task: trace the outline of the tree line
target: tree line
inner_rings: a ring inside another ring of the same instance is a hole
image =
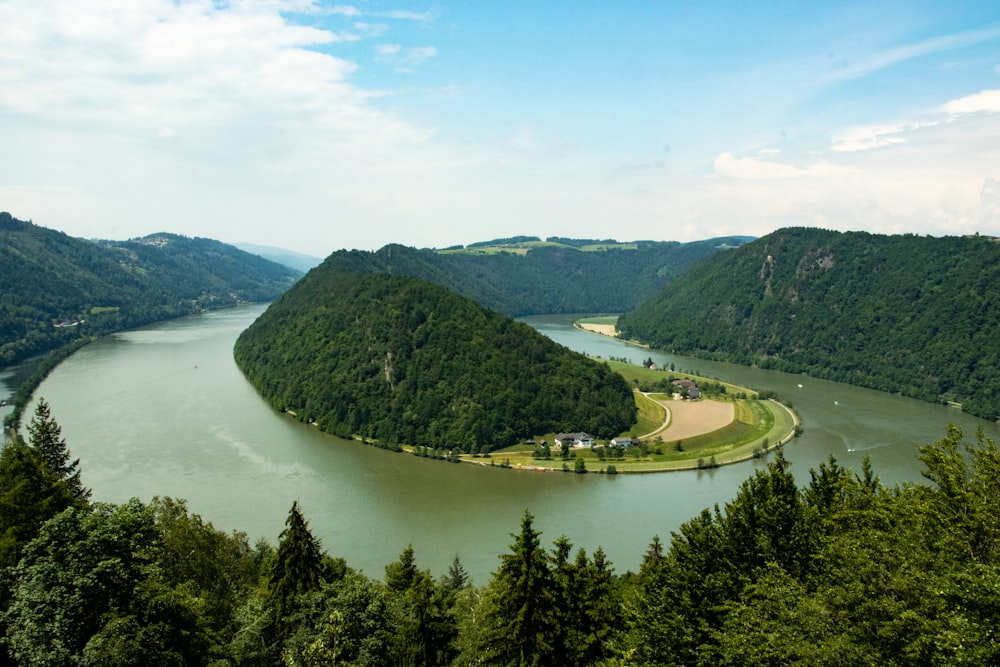
[[[936,443],[919,448],[927,483],[886,488],[866,461],[856,474],[831,458],[812,470],[805,484],[795,481],[781,452],[743,483],[733,500],[690,519],[665,543],[654,535],[637,571],[618,573],[600,548],[590,555],[560,535],[546,548],[528,510],[488,582],[471,582],[458,554],[444,573],[434,577],[408,545],[378,579],[363,575],[329,553],[310,531],[304,508],[293,502],[277,544],[250,543],[243,532],[224,533],[188,511],[184,501],[165,498],[116,504],[93,502],[45,401],[39,401],[25,440],[13,432],[0,456],[0,665],[257,665],[537,665],[566,666],[807,664],[814,665],[996,664],[1000,654],[996,636],[1000,591],[1000,450],[980,432],[971,442],[954,426]]]

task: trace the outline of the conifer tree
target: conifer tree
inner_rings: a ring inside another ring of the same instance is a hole
[[[521,530],[511,547],[511,552],[502,556],[502,561],[491,585],[493,601],[488,620],[491,630],[487,639],[489,646],[483,648],[497,658],[498,664],[524,666],[550,664],[551,648],[550,628],[552,605],[552,577],[549,567],[549,556],[540,544],[540,533],[533,528],[533,515],[526,510],[521,523]]]
[[[404,592],[412,587],[420,573],[416,565],[414,551],[411,543],[401,552],[399,560],[386,566],[386,575],[385,582],[387,587],[392,591],[396,593],[400,593]]]
[[[456,554],[448,569],[443,581],[443,585],[448,592],[452,593],[464,588],[469,585],[469,575],[461,561],[460,557]]]
[[[323,582],[323,557],[319,540],[312,535],[296,501],[294,501],[286,521],[286,527],[279,536],[279,543],[275,560],[268,583],[268,592],[271,606],[275,613],[276,622],[280,632],[288,615],[295,608],[295,598],[300,594],[318,590]]]
[[[85,500],[89,498],[91,491],[83,486],[80,478],[79,459],[70,460],[70,454],[65,440],[61,434],[61,428],[51,415],[50,408],[44,398],[40,398],[28,428],[30,445],[36,450],[50,471],[69,485],[75,497]]]

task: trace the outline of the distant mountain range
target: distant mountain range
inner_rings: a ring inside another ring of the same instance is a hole
[[[322,264],[327,270],[356,273],[384,273],[422,278],[452,290],[486,307],[514,317],[536,314],[569,313],[619,313],[631,310],[697,261],[713,254],[739,246],[752,238],[736,236],[687,243],[644,241],[628,243],[565,239],[543,242],[534,237],[517,237],[438,250],[388,245],[377,251],[342,250],[333,253]]]
[[[1000,416],[1000,242],[986,237],[927,237],[911,235],[884,236],[860,232],[844,233],[807,228],[782,229],[735,250],[705,258],[641,306],[619,319],[618,326],[623,335],[663,350],[812,375],[933,401],[959,403],[966,412],[993,420]]]
[[[0,316],[0,364],[9,363],[57,348],[73,340],[243,301],[270,301],[282,293],[300,277],[302,273],[213,240],[161,233],[127,241],[87,241],[20,220],[5,212],[0,213]]]
[[[236,248],[290,268],[303,274],[321,263],[324,259],[276,247],[252,244],[248,243],[234,243]]]

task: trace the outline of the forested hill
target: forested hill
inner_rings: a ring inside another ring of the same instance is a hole
[[[335,271],[329,263],[311,271],[241,335],[235,346],[236,362],[259,392],[279,409],[293,411],[301,421],[315,422],[322,430],[344,437],[360,435],[392,450],[404,443],[476,453],[511,444],[522,438],[555,431],[585,431],[600,437],[613,437],[629,429],[635,421],[635,404],[628,384],[604,365],[569,350],[524,325],[437,285],[414,277],[383,274],[353,274]]]
[[[259,301],[275,299],[302,274],[217,241],[166,234],[158,234],[129,241],[86,241],[18,219],[3,211],[0,220],[0,365],[57,348],[82,336],[96,335],[238,301]]]
[[[468,247],[476,251],[446,252],[390,244],[375,252],[342,250],[331,254],[324,263],[325,269],[361,273],[386,273],[418,277],[448,288],[488,308],[514,317],[535,314],[597,312],[624,312],[632,309],[693,263],[720,250],[745,243],[749,237],[727,237],[687,243],[642,241],[594,251],[586,251],[563,243],[531,245],[518,251],[487,252],[476,243]]]
[[[706,259],[620,321],[618,325],[623,335],[668,350],[813,375],[933,401],[955,401],[972,414],[996,420],[1000,413],[1000,243],[986,237],[946,237],[890,236],[796,228],[782,229],[731,252]]]

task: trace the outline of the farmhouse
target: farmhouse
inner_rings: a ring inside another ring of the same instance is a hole
[[[624,447],[631,447],[633,444],[633,440],[628,437],[618,437],[612,439],[610,444],[613,446]]]
[[[592,447],[594,443],[592,436],[584,432],[577,432],[575,433],[557,433],[555,437],[556,442],[560,444],[562,448],[577,447]]]
[[[690,380],[679,379],[672,382],[672,383],[680,394],[685,397],[692,400],[700,398],[701,394],[695,382]]]

